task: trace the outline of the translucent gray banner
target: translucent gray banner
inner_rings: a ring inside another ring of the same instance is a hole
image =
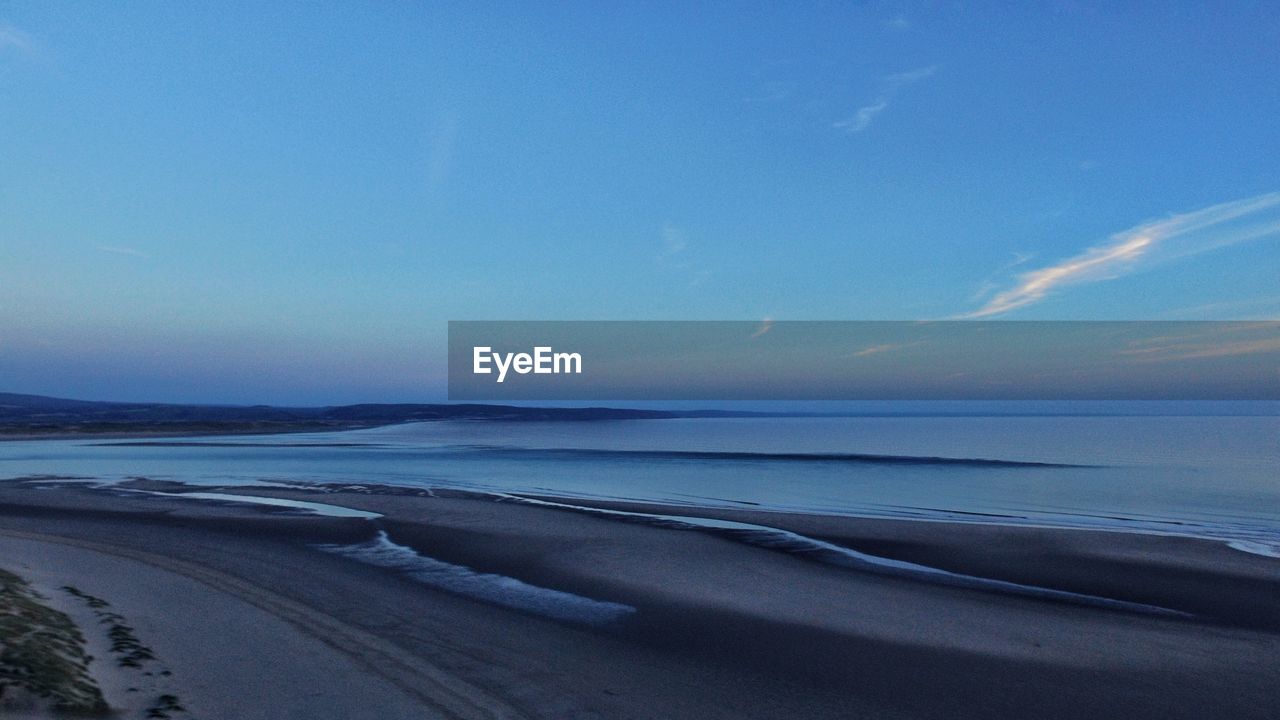
[[[1168,322],[950,321],[928,322],[762,321],[455,321],[449,323],[449,399],[454,401],[555,400],[571,401],[618,400],[1280,400],[1280,322],[1172,321]]]

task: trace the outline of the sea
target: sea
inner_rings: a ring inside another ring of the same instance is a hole
[[[1193,415],[962,415],[948,414],[829,417],[722,417],[564,422],[434,421],[338,432],[145,440],[78,439],[0,442],[0,478],[47,477],[73,482],[111,483],[139,477],[205,486],[299,484],[390,485],[686,506],[778,511],[870,517],[1062,527],[1193,536],[1221,540],[1242,551],[1280,557],[1280,417]]]

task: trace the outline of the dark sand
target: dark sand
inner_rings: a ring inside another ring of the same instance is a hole
[[[380,490],[319,492],[233,488],[224,492],[287,497],[382,512],[379,520],[328,518],[246,505],[9,482],[0,484],[0,566],[46,578],[74,577],[78,587],[112,601],[168,662],[194,717],[600,717],[1277,718],[1280,681],[1280,561],[1193,539],[1079,531],[706,510],[699,514],[783,528],[865,552],[963,573],[1159,606],[1195,616],[1165,617],[936,584],[831,566],[804,555],[757,547],[712,533],[656,527],[568,511],[460,496],[430,497]],[[443,592],[394,571],[319,551],[313,544],[369,541],[379,531],[429,557],[545,587],[635,607],[636,613],[602,627],[573,625]]]

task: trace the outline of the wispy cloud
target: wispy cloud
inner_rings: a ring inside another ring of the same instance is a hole
[[[681,229],[671,225],[665,225],[662,229],[662,249],[659,255],[659,259],[666,259],[671,258],[684,252],[688,246],[687,240],[685,234]]]
[[[113,246],[96,246],[96,250],[103,252],[120,255],[135,257],[143,259],[147,259],[151,258],[148,254],[132,248]]]
[[[999,315],[1037,303],[1061,287],[1111,279],[1157,262],[1179,259],[1250,240],[1280,234],[1280,191],[1221,204],[1147,223],[1113,235],[1105,242],[1055,264],[1018,275],[1015,286],[997,294],[979,309],[957,316],[961,318],[978,318]]]
[[[1119,351],[1120,355],[1131,361],[1145,363],[1155,363],[1196,359],[1234,357],[1247,355],[1280,353],[1280,322],[1228,322],[1224,323],[1209,323],[1205,330],[1179,336],[1155,337],[1132,343],[1128,349]],[[1251,337],[1231,338],[1242,334]]]
[[[910,23],[903,15],[899,15],[887,21],[886,20],[885,25],[890,28],[896,30],[905,30],[910,28]]]
[[[0,48],[15,48],[21,50],[29,50],[33,47],[30,38],[23,32],[3,21],[0,21]]]
[[[937,64],[916,69],[888,75],[883,79],[888,89],[895,90],[905,85],[917,82],[935,74],[938,68]]]
[[[907,343],[889,343],[870,346],[858,351],[852,353],[850,357],[859,358],[898,350],[920,345],[924,342],[922,341]]]
[[[1265,320],[1276,319],[1280,314],[1280,294],[1242,300],[1217,302],[1179,308],[1169,311],[1164,317],[1174,319],[1217,319],[1240,320]]]
[[[1141,234],[1104,246],[1092,248],[1081,254],[1059,264],[1022,274],[1018,286],[998,294],[980,309],[963,317],[983,317],[1000,314],[1037,302],[1058,286],[1093,279],[1103,279],[1124,264],[1136,261],[1155,241],[1151,235]]]
[[[853,116],[833,123],[833,127],[852,133],[859,133],[867,129],[879,114],[888,108],[900,89],[931,76],[936,73],[938,66],[934,65],[888,75],[881,79],[882,91],[873,101],[858,108]]]
[[[689,287],[699,286],[715,275],[715,271],[707,267],[695,257],[696,253],[690,252],[690,245],[685,231],[679,227],[668,224],[662,227],[660,235],[661,245],[656,257],[658,265],[686,279]]]
[[[859,108],[854,116],[835,123],[834,127],[853,133],[861,132],[867,128],[875,118],[890,105],[887,99],[882,98],[876,102]]]
[[[774,324],[773,320],[766,317],[761,322],[757,329],[749,337],[753,339],[763,336],[771,330]]]
[[[1186,349],[1170,358],[1162,359],[1189,359],[1227,357],[1265,353],[1280,352],[1280,338],[1271,338],[1256,340],[1244,341],[1200,348]]]
[[[0,20],[0,51],[16,51],[23,54],[30,55],[35,53],[36,47],[30,36],[12,25]]]
[[[985,298],[997,289],[996,279],[1013,268],[1024,264],[1032,259],[1033,255],[1029,253],[1014,252],[1011,260],[998,268],[981,281],[978,288],[970,298],[970,302],[978,302]]]

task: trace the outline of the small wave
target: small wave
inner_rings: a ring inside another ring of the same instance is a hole
[[[582,506],[506,494],[495,493],[490,495],[498,500],[567,510],[675,529],[704,531],[758,547],[785,552],[836,566],[957,587],[1019,595],[1068,603],[1170,617],[1194,617],[1189,613],[1153,605],[957,573],[940,568],[862,553],[853,549],[786,530],[755,524],[701,517],[624,511]]]
[[[1242,552],[1274,558],[1280,558],[1280,544],[1248,540],[1233,540],[1227,542],[1228,547]]]
[[[332,544],[313,545],[316,549],[400,572],[418,582],[456,594],[562,621],[598,626],[626,617],[637,610],[632,606],[593,599],[566,592],[528,584],[514,578],[496,574],[478,572],[467,567],[448,563],[420,554],[413,549],[393,542],[384,530],[379,532],[376,538],[366,542],[352,545]]]
[[[211,492],[167,492],[126,488],[117,488],[118,491],[166,497],[269,506],[302,511],[326,517],[371,519],[382,518],[381,514],[336,505],[264,496],[256,496]]]
[[[1078,468],[1095,467],[1089,465],[1000,459],[855,453],[784,453],[733,451],[628,450],[612,449],[544,448],[523,448],[510,446],[467,445],[458,447],[465,450],[483,451],[488,453],[538,458],[598,458],[717,461],[874,464],[911,465],[1029,468]]]
[[[273,442],[259,441],[200,441],[178,440],[147,440],[143,441],[119,441],[84,443],[88,446],[109,447],[173,447],[177,448],[200,447],[230,447],[281,448],[375,448],[387,447],[380,443],[350,442],[297,442],[277,441]]]

